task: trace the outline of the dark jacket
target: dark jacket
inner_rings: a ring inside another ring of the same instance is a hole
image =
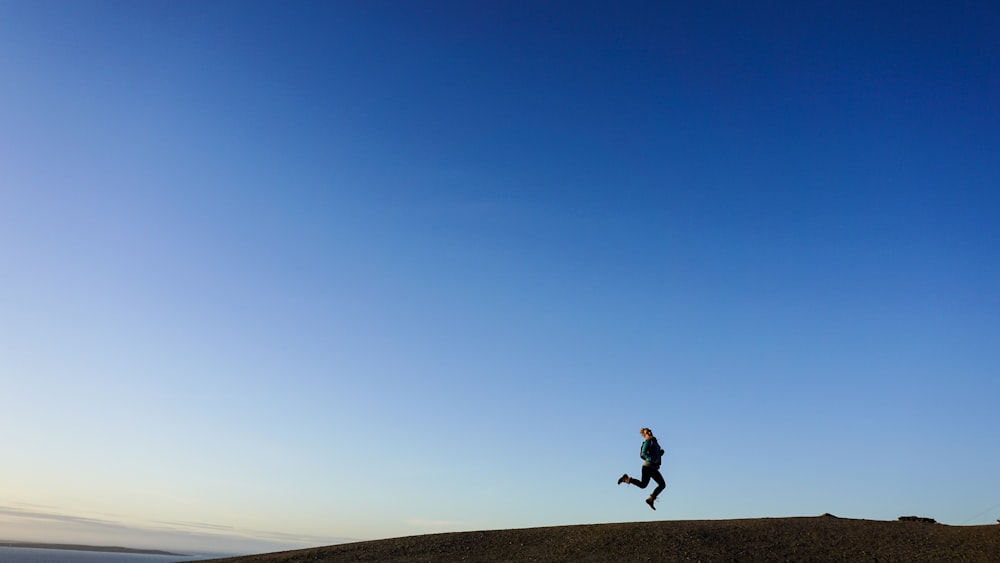
[[[643,460],[643,465],[651,465],[658,468],[661,463],[662,450],[659,445],[655,437],[651,437],[643,441],[640,451],[640,456]]]

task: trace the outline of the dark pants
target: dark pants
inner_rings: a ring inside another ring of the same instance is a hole
[[[641,481],[633,479],[630,479],[629,483],[642,489],[646,488],[651,478],[657,483],[657,487],[653,491],[651,495],[655,500],[665,487],[665,480],[657,467],[650,465],[642,465],[642,477]]]

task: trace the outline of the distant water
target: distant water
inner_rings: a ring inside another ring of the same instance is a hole
[[[0,563],[176,563],[183,563],[221,557],[222,555],[180,557],[176,556],[80,551],[49,549],[0,547]]]

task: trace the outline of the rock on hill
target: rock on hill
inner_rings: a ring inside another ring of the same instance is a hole
[[[336,545],[327,547],[215,560],[221,563],[404,562],[473,561],[477,562],[678,561],[780,561],[839,562],[870,561],[929,562],[1000,562],[1000,525],[960,527],[921,522],[855,520],[825,515],[820,517],[780,518],[710,521],[667,521],[590,525],[436,534]]]

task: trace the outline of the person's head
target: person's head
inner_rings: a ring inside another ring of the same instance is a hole
[[[646,439],[653,437],[653,435],[652,431],[648,428],[643,427],[640,431],[640,432],[645,440]]]

